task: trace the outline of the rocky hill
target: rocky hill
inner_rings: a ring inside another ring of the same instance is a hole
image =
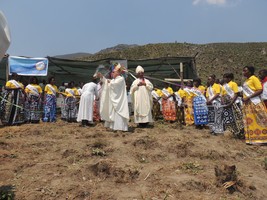
[[[257,71],[267,67],[267,42],[263,43],[219,43],[201,44],[179,43],[169,43],[149,44],[141,46],[133,45],[119,45],[114,48],[109,48],[94,54],[87,56],[78,57],[75,59],[84,60],[95,60],[107,58],[139,59],[145,59],[172,56],[194,56],[196,59],[196,65],[199,76],[205,83],[208,75],[212,73],[216,74],[218,78],[221,78],[224,73],[229,72],[233,72],[237,82],[242,82],[242,68],[247,65],[252,65],[256,67]],[[118,47],[124,47],[122,48],[116,48]]]

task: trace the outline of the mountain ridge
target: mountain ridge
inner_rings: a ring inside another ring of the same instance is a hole
[[[90,61],[108,58],[129,59],[135,60],[140,59],[150,59],[162,57],[195,57],[197,71],[200,78],[204,81],[206,81],[209,74],[214,73],[218,78],[222,78],[222,75],[227,72],[231,72],[234,73],[237,82],[241,83],[243,79],[242,70],[244,66],[251,65],[256,67],[256,74],[259,69],[267,68],[267,42],[257,42],[235,43],[232,42],[220,43],[194,44],[190,43],[178,43],[160,43],[141,45],[116,45],[116,46],[104,49],[94,54],[74,58],[78,60]]]

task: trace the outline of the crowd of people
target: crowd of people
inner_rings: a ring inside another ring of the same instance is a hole
[[[38,84],[38,79],[35,77],[31,77],[28,84],[25,86],[20,82],[18,74],[12,74],[11,78],[7,81],[1,96],[1,120],[4,125],[12,125],[21,124],[27,122],[31,123],[46,122],[55,122],[57,119],[57,104],[60,104],[61,112],[61,119],[70,122],[80,122],[80,126],[90,126],[99,121],[103,121],[106,128],[110,130],[128,131],[128,125],[132,112],[134,121],[139,127],[144,128],[155,121],[161,118],[168,122],[188,126],[194,126],[198,129],[209,127],[210,133],[216,135],[224,133],[227,130],[231,131],[236,138],[245,138],[246,144],[267,144],[267,69],[259,70],[258,78],[255,74],[255,69],[251,66],[247,66],[243,68],[243,73],[245,80],[242,86],[238,86],[232,73],[225,73],[220,81],[214,74],[210,75],[206,86],[202,85],[200,78],[187,81],[185,85],[182,84],[165,82],[165,86],[161,89],[153,85],[144,75],[144,70],[142,66],[137,66],[136,71],[136,78],[132,83],[127,85],[125,79],[122,75],[126,70],[123,66],[117,63],[113,68],[108,78],[105,74],[97,73],[90,82],[78,87],[72,81],[57,88],[54,77],[50,77],[47,84]]]

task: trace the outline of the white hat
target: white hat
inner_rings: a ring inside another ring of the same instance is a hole
[[[136,74],[141,73],[139,72],[144,72],[144,70],[142,66],[138,65],[136,69]]]

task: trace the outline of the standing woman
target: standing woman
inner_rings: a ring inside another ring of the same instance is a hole
[[[184,103],[186,95],[186,92],[179,86],[177,86],[177,90],[174,94],[175,100],[177,105],[176,106],[177,120],[180,126],[184,125],[185,123],[185,118],[184,107]]]
[[[62,119],[67,121],[68,122],[76,122],[78,109],[77,104],[77,97],[79,96],[78,89],[74,86],[74,82],[72,80],[68,85],[68,86],[65,90],[66,98],[65,96],[64,103],[64,111],[61,112],[65,112],[64,117],[62,117]]]
[[[243,69],[243,74],[246,78],[246,79],[243,85],[243,111],[244,119],[245,139],[247,144],[267,144],[267,112],[263,103],[260,98],[262,91],[262,87],[261,83],[258,78],[254,74],[255,70],[253,66],[245,66]]]
[[[162,98],[163,94],[161,90],[157,88],[154,88],[152,92],[151,93],[153,100],[152,115],[153,120],[156,120],[160,118],[161,114],[161,110]]]
[[[205,93],[206,89],[201,83],[201,79],[199,78],[195,78],[197,79],[193,79],[193,88],[191,88],[191,92],[193,93],[193,102],[194,118],[194,122],[197,129],[202,129],[208,122],[207,116],[208,110],[206,103]]]
[[[191,90],[192,87],[193,89],[193,83],[190,81],[188,81],[186,85],[186,87],[184,87],[185,96],[184,101],[185,99],[185,107],[184,111],[185,115],[185,120],[186,126],[193,125],[194,123],[194,119],[193,102],[194,94]]]
[[[16,125],[21,124],[25,122],[24,109],[24,103],[25,97],[23,89],[24,89],[24,85],[23,84],[19,82],[19,77],[17,73],[13,73],[11,76],[11,80],[7,81],[5,86],[5,90],[3,93],[3,98],[1,101],[0,112],[2,123],[5,125]]]
[[[265,105],[265,106],[267,110],[267,69],[263,69],[259,71],[259,77],[260,77],[263,89],[263,91],[261,95],[261,98]]]
[[[222,117],[223,109],[221,105],[221,100],[220,95],[221,91],[221,87],[219,84],[215,83],[216,78],[217,77],[213,74],[208,77],[208,82],[209,86],[207,89],[206,93],[208,109],[208,117],[209,122],[208,124],[211,130],[211,134],[222,134],[223,132],[223,122]]]
[[[38,81],[36,77],[31,77],[29,83],[26,87],[25,89],[26,99],[25,105],[26,119],[28,122],[35,123],[39,123],[41,116],[41,111],[40,113],[41,107],[41,103],[42,89],[39,84],[38,86]]]
[[[164,88],[162,90],[163,95],[162,98],[162,111],[163,117],[165,121],[172,122],[176,121],[177,117],[176,110],[176,102],[174,101],[173,94],[174,94],[173,89],[168,85],[170,84],[166,83]]]
[[[48,81],[48,83],[45,87],[44,92],[45,93],[44,98],[44,114],[43,121],[46,122],[55,122],[56,120],[56,96],[58,92],[57,86],[55,84],[55,79],[54,77],[50,77]]]
[[[239,138],[243,138],[244,136],[243,113],[242,115],[241,105],[240,107],[236,102],[237,102],[237,98],[239,94],[238,85],[233,81],[234,77],[233,73],[225,73],[223,76],[224,84],[222,88],[222,100],[224,105],[225,105],[223,113],[223,117],[224,129],[228,129],[232,132],[235,137]]]

